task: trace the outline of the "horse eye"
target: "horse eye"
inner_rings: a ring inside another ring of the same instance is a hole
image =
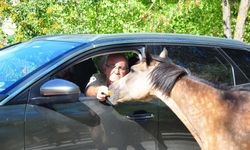
[[[136,72],[135,71],[135,70],[131,68],[130,71],[132,73]]]

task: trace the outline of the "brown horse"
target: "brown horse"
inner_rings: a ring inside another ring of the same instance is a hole
[[[185,69],[168,61],[167,56],[167,51],[164,49],[159,58],[147,56],[145,60],[131,67],[131,71],[122,79],[110,86],[110,89],[113,93],[109,101],[114,105],[121,102],[135,100],[145,100],[155,96],[161,99],[166,105],[170,107],[173,111],[182,121],[194,136],[202,150],[250,150],[250,92],[246,90],[234,90],[232,89],[224,90],[216,88],[191,76]]]

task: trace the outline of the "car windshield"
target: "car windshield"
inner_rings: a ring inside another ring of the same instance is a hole
[[[60,55],[70,50],[79,45],[79,43],[68,42],[52,41],[33,41],[35,42],[24,43],[9,47],[0,51],[0,69],[1,67],[0,76],[0,93],[1,93],[8,88],[24,78],[30,74],[35,70]]]

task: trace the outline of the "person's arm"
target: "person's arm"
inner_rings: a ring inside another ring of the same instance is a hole
[[[105,86],[105,78],[100,74],[94,74],[90,79],[90,80],[85,89],[85,95],[88,96],[96,96],[100,101],[104,101],[106,97],[108,94],[108,88],[109,87]]]
[[[85,90],[85,95],[88,96],[96,96],[97,94],[97,93],[99,86],[88,86]]]
[[[98,88],[104,84],[101,82],[102,79],[100,74],[94,73],[96,74],[94,74],[90,77],[89,81],[86,86],[85,89],[85,95],[88,96],[96,96],[97,94]]]
[[[108,96],[108,87],[106,86],[90,86],[86,88],[85,93],[87,96],[96,96],[99,101],[105,101],[106,96]]]

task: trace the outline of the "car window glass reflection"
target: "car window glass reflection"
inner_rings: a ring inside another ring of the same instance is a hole
[[[72,49],[78,45],[80,44],[75,43],[66,43],[62,44],[61,42],[53,41],[48,41],[44,42],[40,41],[36,41],[32,43],[26,43],[4,49],[0,51],[0,66],[1,70],[0,75],[1,76],[0,83],[0,92],[3,91],[8,88],[13,84],[21,80],[30,74],[35,70],[39,68],[45,64],[66,52]]]

